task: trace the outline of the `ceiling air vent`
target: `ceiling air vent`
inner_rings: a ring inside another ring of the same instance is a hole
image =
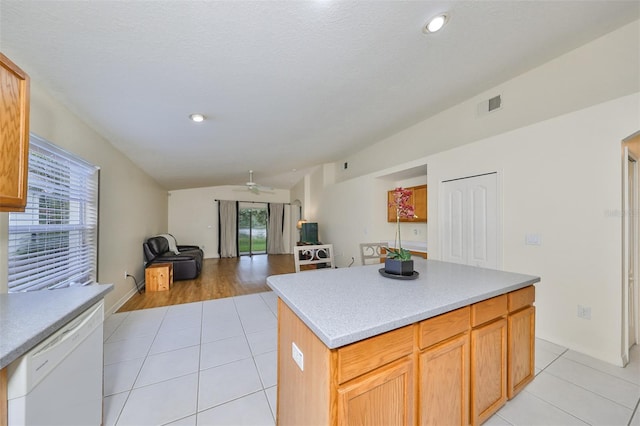
[[[478,104],[477,110],[478,116],[483,116],[487,114],[501,109],[502,107],[502,101],[501,94],[493,97]]]

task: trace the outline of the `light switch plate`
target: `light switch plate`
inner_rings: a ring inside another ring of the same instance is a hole
[[[537,245],[537,246],[541,245],[542,239],[540,234],[526,234],[525,239],[525,244],[528,245]]]
[[[301,371],[304,371],[304,357],[302,352],[293,341],[292,343],[292,357],[296,364],[297,364]]]

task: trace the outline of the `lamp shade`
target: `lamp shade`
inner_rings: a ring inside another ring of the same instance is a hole
[[[303,219],[302,219],[298,221],[296,227],[298,228],[296,229],[301,229],[303,223],[307,223],[307,220]]]

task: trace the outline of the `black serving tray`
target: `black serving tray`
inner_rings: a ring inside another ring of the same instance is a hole
[[[418,278],[419,274],[419,272],[415,271],[414,270],[412,275],[404,275],[390,274],[386,272],[385,273],[385,268],[381,268],[378,270],[380,274],[381,275],[388,278],[400,280],[414,280]]]

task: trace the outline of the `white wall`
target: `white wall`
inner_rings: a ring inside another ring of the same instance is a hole
[[[447,179],[498,170],[502,181],[503,227],[503,269],[541,276],[543,280],[536,286],[537,328],[538,336],[612,363],[621,364],[621,218],[614,213],[621,207],[621,140],[640,128],[640,96],[636,94],[615,100],[428,157],[429,171],[429,258],[440,258],[438,208],[440,182]],[[592,320],[585,320],[577,317],[577,304],[592,307]],[[524,245],[526,233],[541,234],[542,246]]]
[[[320,239],[323,243],[330,243],[334,245],[335,259],[337,267],[346,267],[351,263],[360,264],[359,243],[378,241],[384,238],[382,233],[377,232],[375,224],[380,224],[386,221],[386,200],[379,196],[383,194],[386,199],[386,186],[379,181],[374,181],[367,176],[346,181],[341,184],[328,185],[317,200],[320,208],[315,219],[318,223]]]
[[[305,192],[304,188],[305,184],[305,180],[303,179],[300,181],[290,189],[290,197],[292,202],[296,200],[300,201],[302,209],[302,218],[305,218]]]
[[[378,226],[384,209],[378,201],[388,188],[377,178],[388,174],[386,170],[410,169],[418,164],[428,165],[428,249],[430,258],[439,259],[438,208],[438,183],[445,179],[493,171],[500,172],[502,197],[504,269],[542,276],[542,282],[537,285],[537,335],[614,364],[622,363],[621,317],[621,218],[614,213],[621,209],[621,140],[640,129],[640,25],[637,21],[606,36],[377,143],[349,158],[349,170],[336,170],[336,183],[327,185],[314,202],[327,241],[336,244],[336,254],[344,254],[339,265],[346,266],[352,253],[357,253],[357,242],[388,237],[384,228]],[[494,93],[502,93],[505,104],[501,111],[477,118],[476,104]],[[542,234],[542,246],[525,246],[525,233]],[[592,307],[592,320],[577,318],[577,304]],[[453,140],[460,147],[445,150]]]
[[[640,21],[636,21],[517,77],[404,130],[336,162],[336,180],[341,181],[393,166],[411,162],[416,159],[557,116],[639,91],[640,83]],[[478,103],[498,94],[502,95],[503,109],[478,119],[476,110]],[[349,165],[348,171],[340,167],[347,160]]]
[[[336,256],[336,263],[338,267],[361,264],[359,244],[367,242],[383,242],[395,240],[396,223],[389,223],[387,219],[387,192],[399,186],[405,187],[426,184],[427,175],[407,179],[391,180],[386,178],[388,170],[351,179],[338,183],[326,185],[317,201],[320,207],[316,219],[319,223],[319,230],[322,234],[321,242],[333,244]],[[427,243],[428,223],[400,223],[402,243],[410,242]]]
[[[304,205],[305,193],[304,189],[305,185],[305,179],[302,179],[295,185],[290,189],[290,197],[291,203],[300,203],[298,204],[292,204],[292,209],[291,216],[292,220],[296,222],[296,226],[298,220],[305,219],[304,210]],[[293,248],[300,239],[300,230],[296,229],[291,231],[290,240],[290,247],[293,252]]]
[[[312,171],[309,175],[305,176],[304,182],[305,198],[304,211],[305,219],[311,222],[318,222],[318,211],[320,208],[319,198],[321,195],[325,186],[325,173],[327,170],[323,167],[318,167]],[[319,238],[322,242],[324,238],[319,224]]]
[[[428,164],[428,249],[430,259],[440,259],[438,223],[439,187],[442,180],[493,171],[501,173],[503,206],[503,270],[539,275],[543,280],[536,286],[537,328],[538,336],[614,364],[621,364],[621,221],[619,211],[621,204],[621,139],[640,129],[640,94],[634,94],[421,159]],[[352,256],[359,262],[358,242],[392,238],[387,227],[385,203],[379,200],[386,195],[389,184],[370,174],[325,187],[319,202],[322,206],[318,213],[325,240],[335,245],[338,267],[348,266]],[[539,233],[542,237],[542,246],[524,245],[526,233]],[[577,304],[592,307],[592,320],[585,320],[577,317]]]
[[[258,195],[245,190],[245,186],[218,186],[216,187],[209,187],[170,191],[168,206],[168,232],[175,236],[179,244],[200,246],[204,251],[205,258],[218,258],[218,204],[215,199],[263,202],[290,203],[290,191],[274,189],[274,195],[264,192]],[[285,236],[285,242],[289,237]]]
[[[37,82],[32,80],[31,86],[30,128],[32,132],[100,167],[101,171],[99,221],[98,281],[102,283],[113,283],[116,288],[105,297],[105,308],[108,313],[117,308],[135,292],[133,280],[123,278],[126,270],[140,281],[144,279],[142,244],[146,237],[167,230],[167,192],[119,151],[71,112],[50,96]],[[7,247],[7,219],[0,221],[0,247]],[[6,269],[0,276],[0,292],[7,292]],[[0,252],[4,263],[6,255],[3,248]]]

